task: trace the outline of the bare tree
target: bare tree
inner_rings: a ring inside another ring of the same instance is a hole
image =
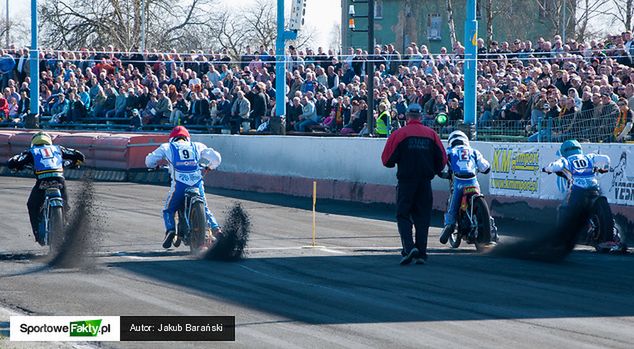
[[[247,45],[254,46],[263,46],[267,48],[274,47],[277,36],[276,7],[275,0],[258,0],[250,5],[239,10],[225,8],[216,11],[216,16],[214,20],[214,24],[210,24],[210,29],[213,35],[218,41],[219,46],[228,50],[229,54],[234,57],[238,57]],[[306,27],[299,31],[297,39],[291,42],[294,46],[300,48],[313,41],[315,29]]]
[[[493,23],[498,16],[509,13],[513,6],[513,0],[485,0],[484,4],[486,20],[486,26],[487,30],[486,41],[489,45],[493,38],[494,34],[493,29]]]
[[[231,11],[225,9],[225,10],[218,12],[218,15],[215,21],[216,23],[212,30],[212,35],[216,38],[220,48],[227,49],[230,56],[238,57],[248,42],[248,37],[247,33],[242,26],[243,25],[242,21],[236,21]]]
[[[598,34],[597,29],[593,29],[590,24],[592,22],[602,15],[606,14],[607,9],[611,0],[576,0],[576,11],[577,15],[576,18],[575,33],[576,40],[583,41]],[[627,0],[631,2],[633,0]]]
[[[10,36],[9,41],[19,46],[25,45],[29,42],[30,28],[27,21],[23,20],[9,20],[8,27],[6,24],[6,19],[2,18],[0,21],[0,38],[4,38],[6,34],[7,30],[9,30],[9,34]]]
[[[455,25],[453,14],[453,0],[446,0],[447,13],[449,30],[452,48],[454,46],[457,41]]]
[[[81,0],[46,0],[39,7],[44,44],[54,48],[78,48],[84,46],[103,46],[111,44],[122,49],[129,49],[139,46],[141,29],[142,0],[95,0],[90,2]],[[208,26],[209,12],[216,0],[146,0],[146,29],[148,46],[161,49],[168,48],[183,48],[180,42],[187,43],[189,35],[189,31]]]
[[[632,30],[632,22],[634,15],[634,0],[612,0],[613,6],[613,10],[611,13],[612,17],[617,20],[625,26],[625,30]]]

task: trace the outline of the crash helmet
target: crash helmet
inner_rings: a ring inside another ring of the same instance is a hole
[[[52,145],[52,139],[51,137],[48,133],[41,131],[33,135],[31,141],[31,146]]]
[[[177,126],[175,127],[174,127],[169,135],[169,141],[171,142],[176,140],[180,138],[187,139],[185,140],[190,141],[190,135],[188,130],[183,126]]]
[[[570,157],[568,156],[579,154],[583,154],[583,150],[581,144],[576,140],[566,140],[568,141],[563,142],[560,148],[560,152],[561,156],[566,157]]]
[[[448,138],[448,145],[449,147],[453,147],[457,145],[464,145],[469,146],[469,140],[465,133],[461,131],[457,130],[451,133]]]

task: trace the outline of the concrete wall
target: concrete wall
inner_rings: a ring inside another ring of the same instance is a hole
[[[217,171],[213,171],[206,177],[206,184],[215,187],[273,193],[279,193],[307,197],[312,195],[312,180],[318,181],[318,198],[368,202],[395,203],[396,170],[383,167],[380,158],[386,139],[356,138],[333,138],[269,136],[193,135],[194,139],[214,148],[222,154],[223,160]],[[479,175],[482,192],[486,195],[494,213],[500,216],[512,216],[516,218],[530,218],[526,216],[544,214],[543,209],[555,207],[560,201],[560,197],[550,197],[543,199],[520,192],[509,195],[491,195],[488,184],[491,175]],[[434,194],[434,208],[445,210],[448,190],[448,181],[436,177],[432,183]],[[501,144],[482,142],[473,142],[473,146],[492,162],[494,149]],[[634,210],[631,206],[613,205],[613,211],[627,215],[634,222]],[[534,151],[539,148],[550,149],[556,145],[515,144],[514,148]],[[549,177],[536,173],[540,181],[556,181],[555,175]],[[543,155],[539,165],[554,156],[554,152]],[[594,151],[597,146],[588,146]],[[625,145],[629,148],[634,149],[633,145]]]

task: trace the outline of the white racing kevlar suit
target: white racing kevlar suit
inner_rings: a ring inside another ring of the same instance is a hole
[[[457,211],[460,204],[464,188],[470,186],[480,187],[476,176],[478,172],[488,173],[490,169],[490,164],[482,155],[479,151],[466,145],[458,145],[447,150],[448,160],[448,166],[453,177],[453,185],[447,212],[444,217],[445,221],[445,226],[455,224]]]
[[[208,207],[204,193],[204,189],[203,176],[201,172],[201,166],[211,169],[217,168],[221,162],[221,157],[219,153],[200,142],[192,142],[181,139],[163,144],[147,156],[145,161],[148,168],[155,168],[161,160],[167,161],[169,165],[169,170],[171,178],[171,187],[164,206],[163,215],[166,231],[171,231],[175,230],[175,223],[174,214],[183,204],[185,190],[190,187],[198,188],[204,200],[207,219],[210,228],[215,229],[219,227],[218,223]]]

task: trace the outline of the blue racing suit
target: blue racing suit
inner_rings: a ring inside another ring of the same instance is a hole
[[[568,181],[570,187],[563,205],[568,206],[571,202],[576,205],[577,197],[589,190],[599,190],[599,183],[595,173],[598,172],[604,173],[609,171],[610,158],[605,155],[590,153],[588,154],[575,154],[567,157],[563,157],[551,163],[544,168],[544,172],[550,173],[559,172],[563,174]]]
[[[171,187],[164,205],[163,216],[166,231],[171,231],[175,230],[175,224],[174,213],[183,205],[184,199],[184,194],[186,189],[192,187],[198,188],[201,193],[204,200],[208,225],[212,230],[220,227],[214,216],[208,207],[204,192],[203,176],[201,172],[201,166],[213,169],[220,165],[221,159],[220,154],[213,149],[199,142],[192,142],[181,139],[172,142],[164,143],[146,157],[146,167],[153,168],[157,166],[161,160],[167,161],[169,165],[169,170],[171,178]]]
[[[444,217],[445,221],[445,226],[455,224],[456,220],[456,214],[460,204],[464,188],[470,186],[475,186],[479,188],[479,184],[476,176],[478,172],[488,173],[490,169],[490,164],[482,155],[479,151],[466,145],[458,145],[447,150],[449,169],[453,177],[453,181],[452,193],[449,201],[448,210]]]

